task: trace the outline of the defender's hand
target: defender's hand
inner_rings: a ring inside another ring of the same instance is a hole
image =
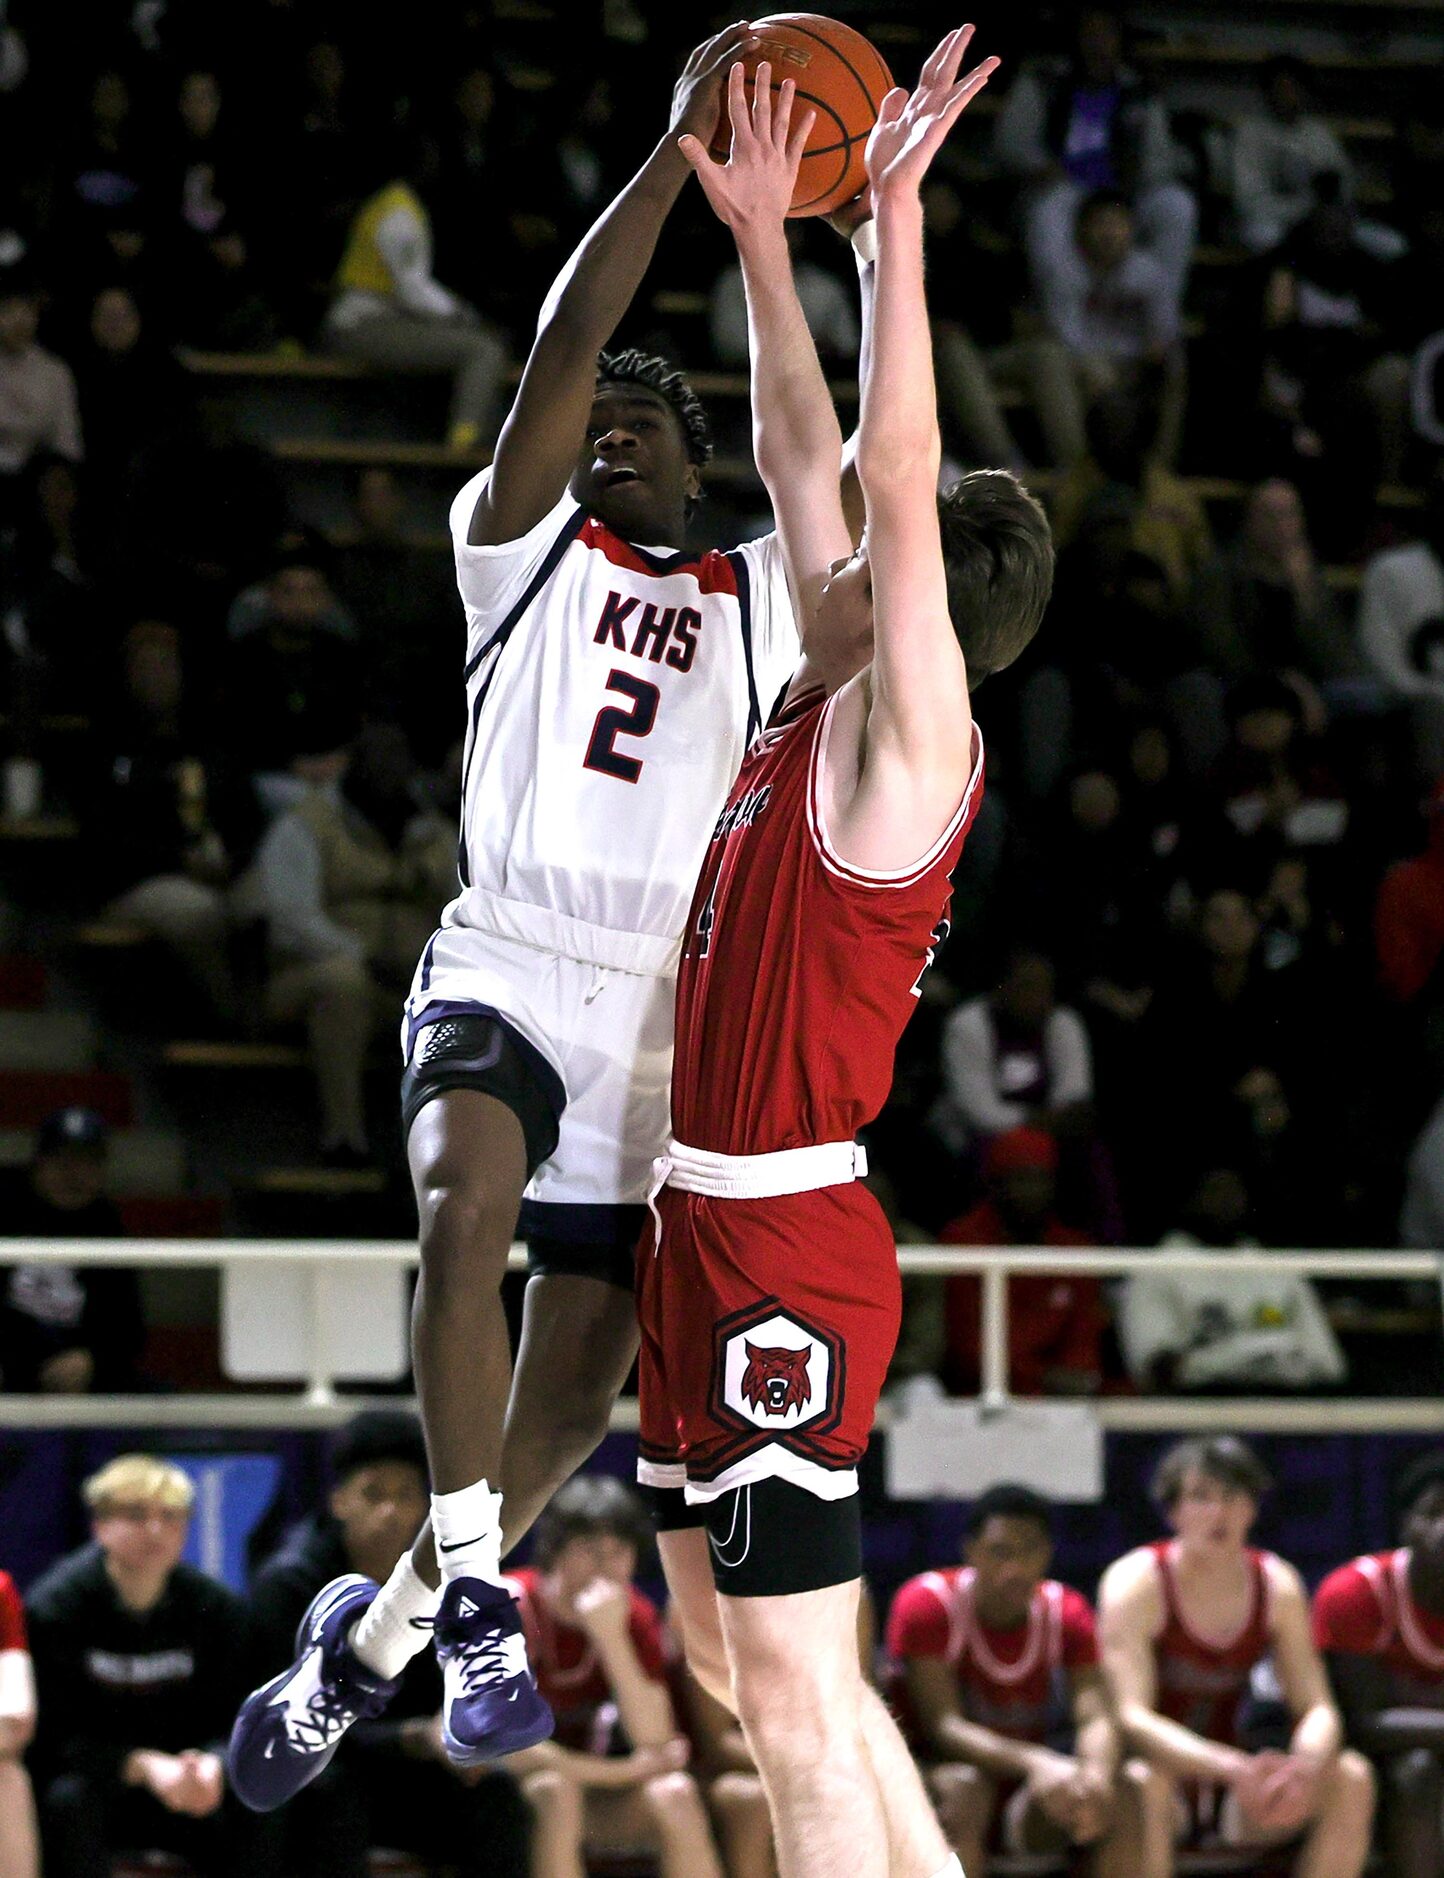
[[[780,226],[790,207],[802,153],[817,112],[809,107],[794,125],[795,83],[784,79],[774,106],[769,62],[758,64],[750,109],[746,97],[744,65],[739,61],[732,65],[728,79],[727,99],[733,137],[727,163],[715,163],[698,137],[687,133],[678,139],[679,148],[696,173],[715,212],[733,231],[762,226]]]
[[[987,82],[1000,63],[996,56],[985,60],[962,79],[957,75],[975,29],[969,24],[947,35],[923,66],[918,85],[911,94],[897,86],[882,99],[878,120],[868,140],[864,159],[874,196],[905,191],[916,193],[936,153],[962,110]]]
[[[747,21],[741,21],[719,33],[696,48],[690,56],[674,88],[669,129],[674,136],[687,132],[709,143],[716,127],[721,106],[722,83],[729,67],[743,52],[760,42]]]

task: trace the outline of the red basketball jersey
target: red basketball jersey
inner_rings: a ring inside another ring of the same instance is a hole
[[[1409,1551],[1403,1548],[1357,1558],[1329,1574],[1316,1590],[1313,1607],[1315,1641],[1321,1651],[1376,1657],[1384,1663],[1412,1704],[1432,1706],[1444,1705],[1444,1618],[1424,1610],[1413,1599],[1408,1580]]]
[[[1176,1541],[1160,1541],[1151,1546],[1159,1571],[1165,1611],[1165,1626],[1154,1642],[1159,1713],[1210,1740],[1231,1744],[1236,1742],[1239,1713],[1254,1666],[1270,1652],[1268,1554],[1251,1548],[1247,1555],[1254,1590],[1250,1610],[1240,1630],[1224,1645],[1202,1639],[1188,1626],[1181,1609],[1175,1570]]]
[[[858,869],[839,857],[827,834],[821,784],[834,703],[812,692],[786,705],[752,746],[713,833],[688,920],[678,982],[672,1125],[677,1138],[693,1148],[734,1155],[758,1154],[853,1138],[882,1108],[891,1084],[895,1047],[916,1005],[921,977],[947,927],[949,879],[982,796],[982,740],[974,727],[972,768],[965,795],[949,826],[914,864],[889,874]]]
[[[1093,1612],[1082,1595],[1056,1581],[1044,1580],[1034,1593],[1025,1624],[1013,1630],[995,1630],[982,1624],[974,1606],[972,1568],[958,1567],[924,1573],[901,1586],[889,1613],[885,1645],[890,1662],[900,1667],[910,1658],[928,1657],[945,1659],[956,1673],[960,1707],[967,1719],[1018,1741],[1043,1742],[1068,1706],[1059,1682],[1066,1671],[1096,1666],[1099,1656]]]
[[[28,1651],[28,1646],[24,1608],[19,1590],[8,1573],[0,1570],[0,1652],[13,1651]]]

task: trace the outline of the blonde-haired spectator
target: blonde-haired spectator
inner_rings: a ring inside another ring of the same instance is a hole
[[[24,1608],[19,1592],[8,1574],[0,1570],[0,1878],[39,1878],[39,1848],[32,1789],[23,1758],[34,1733],[36,1717],[35,1684],[27,1637]]]
[[[58,1561],[29,1591],[29,1613],[39,1722],[32,1760],[48,1878],[95,1878],[119,1853],[174,1852],[209,1878],[267,1878],[275,1868],[275,1826],[248,1815],[228,1792],[222,1755],[224,1740],[244,1685],[245,1608],[229,1590],[181,1561],[195,1495],[186,1472],[160,1457],[133,1452],[110,1461],[85,1482],[81,1494],[91,1516],[92,1542]]]

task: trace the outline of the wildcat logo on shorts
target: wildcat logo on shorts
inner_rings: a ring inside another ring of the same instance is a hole
[[[769,1415],[783,1415],[793,1406],[803,1407],[811,1400],[812,1392],[807,1374],[812,1352],[811,1345],[801,1349],[759,1348],[749,1340],[746,1344],[748,1366],[743,1376],[741,1387],[744,1398],[754,1406],[761,1403]]]
[[[780,1435],[836,1418],[841,1384],[841,1366],[836,1339],[827,1331],[782,1309],[777,1299],[768,1299],[717,1326],[714,1363],[714,1405],[724,1419],[749,1429]]]

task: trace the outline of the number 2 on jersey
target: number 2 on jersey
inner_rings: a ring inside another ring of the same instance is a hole
[[[631,707],[606,706],[597,714],[584,760],[585,767],[630,783],[637,782],[643,767],[641,759],[616,751],[615,740],[619,735],[644,738],[653,730],[660,697],[658,687],[623,670],[614,669],[609,676],[606,689],[632,699]]]

